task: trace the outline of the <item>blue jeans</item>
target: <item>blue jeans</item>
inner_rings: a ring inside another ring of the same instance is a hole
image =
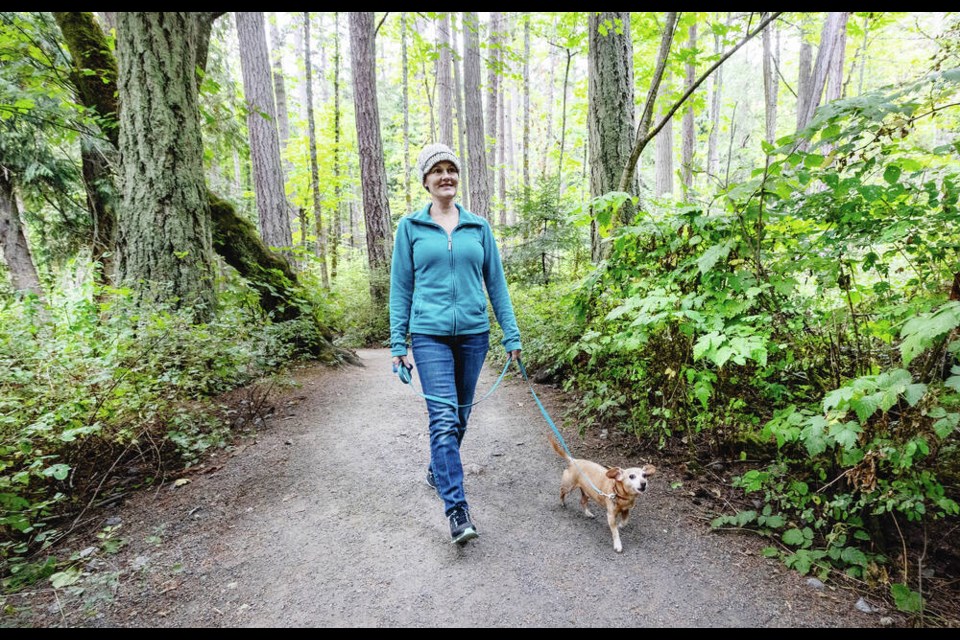
[[[424,394],[452,400],[461,405],[473,403],[477,383],[489,346],[489,331],[478,334],[455,336],[438,336],[412,333],[413,356]],[[443,501],[447,515],[458,505],[467,506],[463,485],[463,470],[460,454],[460,448],[472,407],[455,408],[447,404],[427,399],[431,454],[430,466],[433,471],[438,491]]]

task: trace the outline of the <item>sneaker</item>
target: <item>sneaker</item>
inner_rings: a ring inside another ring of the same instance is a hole
[[[453,543],[462,544],[479,536],[474,525],[471,520],[467,509],[463,506],[456,506],[448,517],[450,525],[451,537]]]
[[[426,483],[435,491],[438,498],[442,499],[438,488],[436,482],[434,474],[431,467],[430,469],[428,466],[428,470],[426,478]]]

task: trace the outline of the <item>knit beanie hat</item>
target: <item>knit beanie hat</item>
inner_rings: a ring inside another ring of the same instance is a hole
[[[440,143],[433,143],[425,146],[418,156],[417,167],[421,176],[421,183],[423,183],[426,176],[435,164],[445,160],[450,162],[456,166],[458,173],[462,172],[460,161],[450,148],[444,144]]]

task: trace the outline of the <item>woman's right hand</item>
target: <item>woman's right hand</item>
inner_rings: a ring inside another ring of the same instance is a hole
[[[406,360],[407,356],[394,356],[392,359],[393,366],[396,367],[401,364],[408,370],[412,368]]]

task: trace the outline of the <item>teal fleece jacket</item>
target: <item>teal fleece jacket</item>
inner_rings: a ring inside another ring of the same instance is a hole
[[[520,337],[497,246],[489,222],[457,205],[460,222],[450,235],[431,218],[429,212],[431,204],[402,218],[398,224],[392,258],[390,300],[391,356],[407,355],[407,333],[452,336],[482,333],[490,329],[484,283],[498,322],[504,334],[503,345],[507,352],[521,348]]]

